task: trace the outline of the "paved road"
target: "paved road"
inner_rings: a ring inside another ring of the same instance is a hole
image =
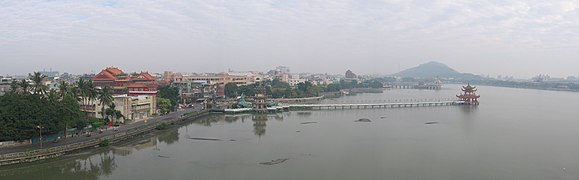
[[[128,124],[119,127],[118,131],[114,131],[111,127],[102,133],[93,133],[91,137],[87,137],[84,135],[78,136],[62,139],[55,143],[51,141],[43,142],[43,148],[50,148],[52,147],[66,145],[98,138],[110,135],[117,133],[125,132],[136,127],[144,125],[145,123],[148,124],[164,121],[171,119],[178,118],[182,115],[188,112],[200,111],[200,109],[187,109],[181,110],[164,115],[150,118],[145,122],[143,120]],[[20,152],[24,151],[28,149],[40,149],[40,143],[36,143],[22,146],[12,147],[0,148],[0,154],[4,154],[16,152]]]

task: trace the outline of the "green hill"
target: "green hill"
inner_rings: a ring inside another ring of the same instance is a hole
[[[461,73],[451,68],[444,64],[432,61],[427,63],[419,65],[415,67],[407,69],[392,75],[402,77],[423,78],[432,78],[436,77],[443,78],[466,79],[481,79],[482,77],[473,74],[467,73]]]

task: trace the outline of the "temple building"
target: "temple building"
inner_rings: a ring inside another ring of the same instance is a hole
[[[478,105],[479,103],[477,99],[481,97],[475,93],[477,90],[475,86],[471,86],[469,83],[467,86],[463,86],[462,91],[464,92],[461,94],[456,96],[460,99],[460,100],[464,102],[464,104],[473,105]]]
[[[134,73],[130,74],[125,73],[121,70],[115,67],[108,67],[102,71],[91,78],[95,86],[109,86],[113,87],[115,94],[128,94],[129,96],[150,95],[156,95],[158,83],[156,82],[156,78],[151,75],[147,72]]]

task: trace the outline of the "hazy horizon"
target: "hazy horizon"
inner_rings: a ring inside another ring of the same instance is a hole
[[[0,75],[11,74],[23,74],[44,69],[50,69],[77,74],[98,72],[108,66],[115,66],[127,71],[223,72],[229,69],[241,71],[253,70],[266,71],[280,65],[287,66],[294,72],[301,72],[341,74],[349,69],[358,74],[390,74],[431,61],[441,62],[460,72],[477,74],[504,75],[527,78],[540,74],[548,74],[554,77],[577,76],[579,48],[579,1],[556,2],[532,1],[456,1],[444,0],[422,1],[368,1],[340,0],[290,1],[278,0],[245,2],[233,1],[180,1],[158,2],[108,0],[89,2],[52,0],[48,1],[0,1]]]

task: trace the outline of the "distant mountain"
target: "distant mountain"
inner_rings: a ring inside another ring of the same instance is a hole
[[[443,78],[468,79],[481,79],[482,77],[468,73],[461,73],[451,68],[444,64],[432,61],[427,63],[419,65],[419,66],[407,69],[392,75],[402,77],[423,78],[432,78],[436,77]]]

